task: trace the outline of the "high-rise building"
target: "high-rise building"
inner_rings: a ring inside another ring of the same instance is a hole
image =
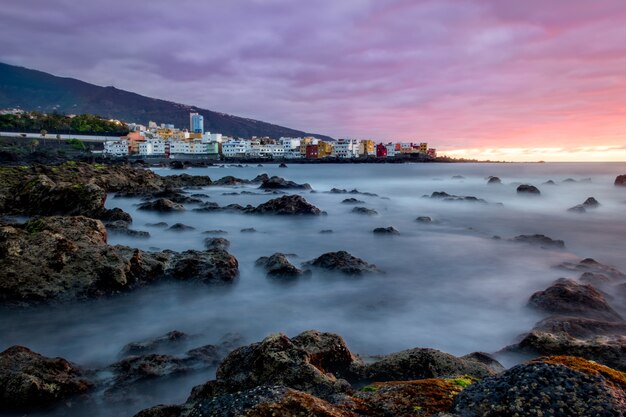
[[[197,113],[190,113],[190,132],[193,133],[198,133],[203,134],[204,132],[204,123],[203,116]]]

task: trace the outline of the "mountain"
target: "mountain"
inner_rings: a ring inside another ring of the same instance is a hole
[[[256,120],[234,116],[188,105],[147,97],[113,87],[102,87],[75,79],[59,77],[43,72],[6,64],[0,62],[0,108],[20,108],[27,111],[51,112],[55,110],[60,113],[75,114],[88,113],[125,121],[146,124],[150,121],[161,123],[171,123],[181,128],[189,128],[189,112],[198,112],[204,116],[205,130],[231,136],[247,138],[254,136],[267,136],[275,138],[283,136],[298,137],[311,135],[323,139],[332,139],[324,135],[312,134],[297,130]]]

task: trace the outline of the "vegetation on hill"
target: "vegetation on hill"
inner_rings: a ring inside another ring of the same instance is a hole
[[[11,114],[6,114],[0,115],[0,131],[21,132],[39,132],[43,135],[60,133],[65,134],[71,133],[80,134],[92,134],[118,136],[124,135],[128,133],[127,125],[123,123],[111,121],[104,119],[99,116],[90,114],[84,114],[72,117],[57,113],[45,114],[37,112],[29,112],[31,113]]]

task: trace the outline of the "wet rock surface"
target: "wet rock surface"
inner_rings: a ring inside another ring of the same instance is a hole
[[[518,186],[516,190],[518,194],[522,194],[539,195],[541,194],[540,190],[536,187],[532,185],[524,184]]]
[[[306,272],[295,266],[290,262],[285,254],[280,253],[276,253],[268,257],[260,257],[255,264],[265,269],[267,276],[279,278],[294,278],[302,275]]]
[[[548,415],[561,417],[572,416],[623,416],[626,411],[624,406],[626,398],[624,374],[581,359],[570,357],[556,357],[516,366],[500,375],[477,382],[464,389],[454,400],[454,411],[463,417],[530,416]]]
[[[399,235],[400,233],[397,229],[392,226],[387,226],[389,227],[381,227],[373,229],[372,233],[379,235]]]
[[[609,305],[602,293],[590,285],[580,284],[573,280],[563,278],[558,280],[551,286],[545,290],[536,292],[530,297],[529,306],[538,310],[550,313],[564,315],[578,316],[602,320],[617,321],[621,321],[622,317]]]
[[[104,225],[98,220],[80,216],[53,216],[36,218],[22,225],[0,225],[0,304],[23,305],[78,299],[87,299],[129,291],[154,282],[167,279],[196,280],[207,282],[231,282],[238,274],[238,264],[236,259],[225,251],[147,252],[123,246],[112,246],[107,244],[107,233]]]
[[[17,411],[28,411],[44,409],[57,405],[74,396],[86,393],[92,389],[93,383],[83,377],[83,373],[78,367],[62,358],[48,358],[21,346],[14,346],[0,353],[0,412]]]
[[[368,263],[362,259],[356,257],[345,251],[340,251],[336,252],[329,252],[324,254],[313,260],[304,263],[303,265],[309,267],[314,267],[331,271],[340,272],[347,275],[359,275],[367,273],[380,273],[381,271],[374,265]]]
[[[500,178],[499,177],[491,176],[490,176],[487,182],[489,184],[501,184],[502,182]]]
[[[378,215],[378,213],[376,210],[365,207],[358,206],[360,207],[355,207],[350,211],[353,213],[358,214],[371,216]]]
[[[216,237],[218,238],[205,238],[204,243],[205,247],[209,250],[217,249],[226,250],[228,249],[230,245],[230,241],[228,239],[222,238]]]
[[[511,241],[518,243],[524,243],[537,246],[548,249],[551,248],[555,248],[559,249],[565,247],[565,244],[563,240],[553,239],[547,236],[540,234],[535,234],[533,235],[519,235],[514,237]]]
[[[292,181],[286,180],[283,177],[273,176],[262,182],[259,188],[267,190],[282,189],[310,190],[311,190],[311,186],[307,183],[303,184],[298,184]]]
[[[362,204],[366,202],[359,200],[355,198],[347,198],[342,201],[342,204]]]
[[[153,201],[149,201],[139,204],[138,210],[147,210],[161,212],[166,212],[183,211],[185,206],[174,202],[168,199],[162,198]]]
[[[626,186],[626,174],[622,175],[618,175],[615,180],[614,183],[615,186]]]
[[[428,216],[418,216],[416,219],[417,222],[422,223],[432,223],[432,218]]]
[[[426,196],[426,198],[437,199],[444,201],[472,202],[475,203],[487,203],[487,201],[481,198],[478,198],[474,196],[462,196],[452,195],[442,191],[440,192],[433,192],[430,197]]]
[[[267,201],[269,202],[264,203],[249,211],[251,214],[264,214],[287,215],[318,215],[322,214],[322,210],[307,202],[302,196],[296,195],[289,195]]]

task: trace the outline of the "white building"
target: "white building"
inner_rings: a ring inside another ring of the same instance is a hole
[[[275,144],[261,144],[256,141],[252,141],[253,144],[250,145],[249,155],[253,157],[272,158],[280,158],[284,157],[285,149],[283,145]]]
[[[177,140],[171,140],[170,142],[169,140],[170,150],[170,154],[187,154],[191,153],[191,143],[187,141]]]
[[[355,158],[359,156],[359,147],[360,141],[355,139],[340,139],[335,143],[333,151],[335,156],[341,158]]]
[[[222,144],[222,153],[224,157],[242,157],[250,153],[251,146],[249,141],[241,140],[232,140]]]
[[[279,140],[280,145],[282,145],[285,151],[290,150],[297,148],[299,148],[301,144],[301,138],[281,137]]]
[[[138,150],[139,155],[145,156],[160,155],[165,155],[165,141],[158,139],[147,139],[147,140],[139,143]]]
[[[396,152],[396,144],[394,143],[387,143],[385,145],[387,152],[387,157],[391,157],[395,156]]]
[[[124,140],[119,140],[115,141],[108,141],[104,142],[104,149],[103,153],[107,155],[116,157],[127,156],[129,153],[129,146],[128,141]]]
[[[300,148],[296,148],[294,149],[285,149],[283,156],[286,159],[299,159],[303,157],[302,153],[300,152]]]

